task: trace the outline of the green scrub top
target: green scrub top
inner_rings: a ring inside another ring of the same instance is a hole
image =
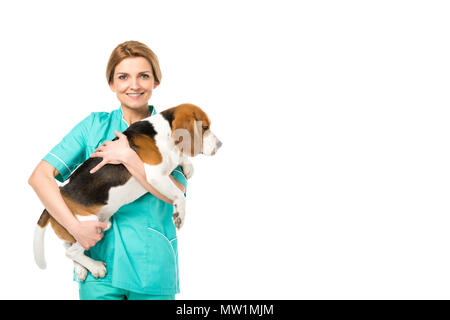
[[[106,262],[107,273],[105,277],[96,279],[89,272],[85,282],[98,281],[111,283],[112,286],[139,293],[153,295],[171,295],[179,293],[178,258],[176,230],[172,220],[173,206],[157,198],[148,192],[132,203],[122,206],[111,218],[112,228],[104,232],[104,237],[85,254],[96,260]],[[53,165],[61,173],[55,177],[60,182],[65,181],[77,167],[90,157],[94,150],[104,142],[115,138],[114,130],[124,132],[129,126],[123,118],[122,107],[109,113],[105,112],[93,112],[73,128],[43,159]],[[187,187],[187,182],[180,165],[170,175]],[[149,110],[152,115],[156,114],[154,107],[149,105]]]

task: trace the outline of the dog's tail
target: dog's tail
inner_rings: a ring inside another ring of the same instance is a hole
[[[45,208],[39,219],[35,230],[34,237],[34,245],[33,243],[34,255],[35,261],[39,268],[44,269],[46,268],[46,264],[44,252],[44,241],[45,229],[49,222],[51,216]]]

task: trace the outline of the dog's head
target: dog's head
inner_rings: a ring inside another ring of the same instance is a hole
[[[210,128],[211,123],[209,118],[201,108],[192,104],[182,104],[172,109],[173,114],[172,125],[172,136],[177,147],[187,156],[196,156],[197,154],[214,155],[222,144],[216,136],[212,132]]]

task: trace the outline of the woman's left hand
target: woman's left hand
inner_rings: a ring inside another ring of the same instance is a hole
[[[124,162],[129,154],[130,151],[134,151],[130,148],[127,137],[122,133],[118,131],[114,131],[114,133],[118,138],[118,140],[112,141],[108,141],[104,142],[101,146],[96,149],[94,153],[90,155],[91,158],[98,157],[104,158],[97,166],[93,168],[90,172],[92,174],[96,172],[106,164],[120,164]]]

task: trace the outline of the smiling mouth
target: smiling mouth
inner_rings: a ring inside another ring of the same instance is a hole
[[[141,92],[143,93],[128,93],[127,95],[131,97],[137,97],[142,95],[145,93]]]

